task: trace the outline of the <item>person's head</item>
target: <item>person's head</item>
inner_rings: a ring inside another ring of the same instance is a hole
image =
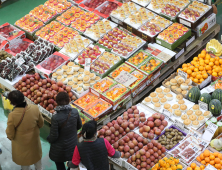
[[[23,103],[25,100],[23,93],[18,90],[15,90],[11,91],[8,95],[8,99],[10,100],[11,104],[15,106]]]
[[[68,93],[64,92],[59,92],[56,97],[56,103],[59,105],[68,105],[70,101],[70,99]]]
[[[82,132],[81,133],[84,139],[90,139],[94,137],[97,133],[97,122],[93,120],[91,120],[89,121],[84,124],[82,128]]]

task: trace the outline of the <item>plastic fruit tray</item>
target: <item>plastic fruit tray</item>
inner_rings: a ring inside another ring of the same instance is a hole
[[[102,79],[93,85],[91,88],[101,94],[102,93],[103,93],[108,90],[112,87],[117,84],[114,80],[108,77],[106,77]]]
[[[139,65],[146,60],[148,60],[148,58],[152,55],[143,50],[139,50],[138,52],[133,55],[133,56],[128,59],[128,61],[126,61],[127,64],[133,67],[138,68]]]
[[[110,103],[103,101],[105,100],[100,99],[90,105],[85,109],[83,110],[87,115],[89,117],[92,119],[97,121],[98,120],[104,116],[106,115],[104,114],[112,108],[112,105]]]
[[[72,6],[72,4],[66,0],[61,0],[63,1],[57,0],[49,0],[45,2],[44,5],[45,5],[57,12],[59,14],[67,10],[68,9]]]

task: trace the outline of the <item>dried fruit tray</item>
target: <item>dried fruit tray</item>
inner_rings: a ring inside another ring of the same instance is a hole
[[[73,104],[78,108],[81,110],[83,110],[89,106],[87,105],[89,105],[93,103],[100,98],[98,97],[100,96],[95,95],[94,93],[88,92],[88,93],[81,97],[75,101],[74,102]]]
[[[126,63],[131,66],[135,68],[138,68],[139,65],[146,60],[148,60],[150,56],[152,56],[151,54],[143,50],[140,50],[137,52],[124,63]]]
[[[172,125],[167,128],[167,129],[174,128],[172,129],[176,129],[184,135],[182,136],[186,136],[188,134],[184,132],[180,129],[173,125]],[[166,133],[166,128],[160,135],[155,138],[155,140],[158,140],[160,136],[164,135]],[[177,144],[173,147],[170,149],[168,149],[166,148],[167,151],[171,151],[172,150],[178,145],[179,145],[179,143]],[[163,145],[162,142],[161,144]]]
[[[118,83],[112,79],[108,77],[106,77],[102,79],[97,82],[92,86],[90,87],[91,89],[90,91],[96,90],[95,91],[101,94],[105,92]]]
[[[142,71],[144,74],[149,75],[154,72],[159,68],[160,68],[163,63],[164,62],[155,57],[151,57],[147,60],[146,60],[138,67],[140,71]]]
[[[107,114],[111,111],[112,105],[110,103],[103,101],[105,100],[99,99],[97,100],[93,103],[89,105],[87,105],[89,106],[82,111],[87,115],[87,116],[93,120],[97,121],[98,120],[105,116]]]
[[[122,72],[120,71],[125,71],[129,73],[133,72],[135,69],[129,65],[125,63],[124,63],[118,67],[112,72],[109,74],[109,78],[110,77],[114,79]]]

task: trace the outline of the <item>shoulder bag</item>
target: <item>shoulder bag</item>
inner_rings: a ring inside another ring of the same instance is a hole
[[[65,122],[62,123],[59,127],[60,131],[63,127],[64,128],[68,121],[71,115],[72,109],[69,113],[68,117]]]
[[[24,108],[24,110],[22,116],[19,122],[15,128],[16,129],[19,127],[23,120],[27,106]]]

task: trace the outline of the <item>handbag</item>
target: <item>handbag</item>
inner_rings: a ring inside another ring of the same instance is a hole
[[[25,107],[21,118],[19,122],[15,128],[16,130],[22,122],[24,117],[25,113],[27,107]]]
[[[72,109],[69,113],[69,114],[65,122],[64,122],[59,126],[59,130],[62,130],[60,129],[64,128],[68,121],[71,115]]]

